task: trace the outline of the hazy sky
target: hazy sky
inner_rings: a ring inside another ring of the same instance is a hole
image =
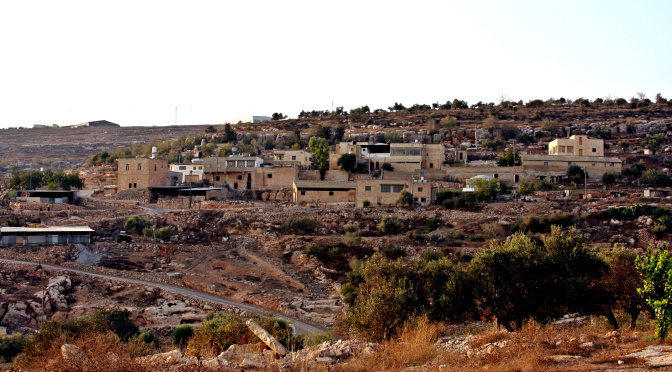
[[[302,110],[324,110],[339,106],[351,109],[367,104],[373,110],[400,102],[406,105],[462,99],[472,104],[479,101],[496,102],[502,94],[513,100],[617,96],[631,98],[640,90],[653,99],[656,93],[672,99],[672,1],[473,1],[223,1],[0,1],[0,127],[55,123],[65,126],[104,118],[122,125],[174,125],[177,106],[177,124],[219,123],[246,116],[281,112],[294,118]]]

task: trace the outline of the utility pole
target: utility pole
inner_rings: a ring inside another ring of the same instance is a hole
[[[189,210],[191,210],[192,198],[192,194],[191,190],[192,186],[192,176],[193,170],[190,170],[189,175],[189,200],[188,207],[189,205]]]
[[[175,107],[175,125],[177,125],[178,108],[179,107]]]

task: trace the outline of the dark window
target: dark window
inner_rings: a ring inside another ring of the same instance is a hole
[[[243,176],[242,175],[238,175],[237,178],[238,180],[242,180],[243,178]]]
[[[221,176],[215,176],[215,181],[220,181],[221,180]]]
[[[238,183],[234,182],[234,189],[238,189]]]
[[[157,171],[157,166],[155,163],[154,167],[154,171]]]
[[[292,156],[292,160],[295,161],[296,160],[296,156]]]
[[[393,185],[393,192],[396,193],[401,192],[403,190],[404,186],[402,185]]]
[[[596,153],[594,152],[596,152],[596,148],[592,148],[592,152]]]
[[[129,171],[130,169],[130,164],[126,164],[126,171]]]
[[[132,188],[132,184],[130,182],[129,185],[129,189]]]
[[[133,185],[133,188],[137,188],[137,184],[135,182]]]
[[[613,167],[615,163],[610,163],[610,166]]]
[[[381,185],[381,192],[387,193],[391,192],[391,185]]]
[[[333,190],[332,192],[331,190],[329,193],[329,196],[333,196],[334,194]]]
[[[306,193],[305,189],[304,191],[301,191],[300,193],[301,195],[305,195]]]
[[[271,179],[273,175],[271,174],[267,174],[267,178],[270,179]]]
[[[421,198],[421,202],[423,203],[426,202],[426,198],[422,197],[424,198]]]
[[[138,170],[141,170],[141,164],[138,164]]]
[[[418,187],[418,192],[423,192],[423,187]]]
[[[548,162],[544,162],[544,166],[548,166]]]
[[[186,170],[186,166],[179,166],[179,168],[177,169],[182,170]]]
[[[430,163],[430,168],[433,168],[433,163]]]
[[[371,191],[371,186],[365,186],[365,191]]]

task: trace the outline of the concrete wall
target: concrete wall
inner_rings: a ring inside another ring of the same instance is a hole
[[[589,160],[581,160],[576,158],[571,160],[571,165],[577,165],[584,168],[588,175],[588,181],[600,181],[604,172],[608,171],[620,173],[622,169],[622,163],[617,162]],[[565,176],[570,166],[570,162],[565,160],[561,161],[543,160],[524,160],[523,164],[523,168],[525,172],[539,173],[554,176],[552,175]]]
[[[354,203],[355,201],[356,190],[298,190],[294,187],[293,199],[296,204],[312,204],[317,203],[321,204],[328,203]]]
[[[357,180],[356,206],[361,207],[364,201],[368,200],[371,206],[386,205],[394,205],[402,189],[412,193],[416,202],[422,205],[429,205],[431,202],[431,185],[428,183],[411,183],[410,179],[405,180]]]
[[[119,192],[130,188],[145,188],[153,186],[169,186],[171,183],[168,177],[169,166],[166,160],[145,158],[135,158],[131,159],[118,159],[118,171],[117,188]]]
[[[340,170],[328,170],[325,175],[324,181],[349,181],[349,176],[348,172]],[[315,170],[309,170],[305,171],[301,171],[299,174],[299,180],[308,180],[317,181],[321,180],[319,171]]]

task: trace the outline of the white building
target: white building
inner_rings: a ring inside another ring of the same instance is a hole
[[[271,120],[271,117],[265,116],[250,116],[242,118],[228,121],[227,121],[222,124],[229,124],[233,125],[238,124],[255,123],[269,121]]]
[[[175,164],[170,164],[170,171],[181,174],[181,178],[177,182],[184,183],[188,183],[190,178],[194,182],[202,181],[204,172],[203,169],[204,166],[203,163],[177,163]]]

